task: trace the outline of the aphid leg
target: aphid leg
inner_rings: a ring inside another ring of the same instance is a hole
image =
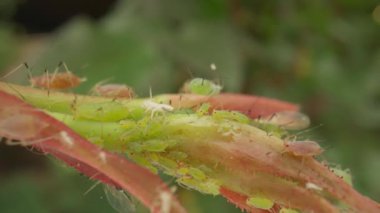
[[[277,113],[274,113],[271,115],[270,116],[267,120],[270,121],[276,117],[277,115]]]
[[[58,63],[58,66],[56,70],[58,71],[60,67],[64,66],[63,67],[65,71],[65,72],[70,73],[72,72],[68,69],[68,67],[65,62],[61,61]],[[72,85],[74,85],[73,79],[71,78],[69,78],[71,86]],[[55,71],[54,73],[56,73]]]
[[[31,146],[27,146],[25,147],[26,149],[27,150],[34,154],[46,156],[47,154],[47,153],[42,151],[42,150],[35,148],[37,147]]]
[[[300,176],[301,176],[301,173],[303,169],[304,165],[305,157],[302,157],[301,160],[301,166],[299,170],[297,175]]]
[[[70,106],[73,111],[76,111],[77,97],[76,93],[75,95],[74,93],[74,99],[71,104]]]
[[[49,98],[50,92],[51,80],[52,80],[54,79],[50,79],[49,73],[47,68],[45,68],[44,73],[47,85],[46,86],[48,96]],[[55,77],[55,73],[54,72],[53,78]],[[34,86],[33,84],[32,86]]]
[[[92,186],[83,193],[83,196],[87,195],[87,194],[97,187],[97,186],[103,182],[99,181],[96,181]]]
[[[28,62],[24,62],[23,64],[26,68],[28,80],[31,81],[29,80],[33,78],[32,74],[30,70],[31,70],[28,64],[26,63]]]

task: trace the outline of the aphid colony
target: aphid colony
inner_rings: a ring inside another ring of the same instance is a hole
[[[303,129],[309,126],[310,122],[309,118],[305,115],[301,113],[292,111],[286,112],[279,112],[266,117],[256,119],[251,122],[249,118],[238,112],[219,110],[214,110],[212,114],[212,118],[218,120],[223,119],[243,123],[249,123],[269,132],[278,127],[288,130],[298,130]],[[21,65],[6,75],[7,76],[24,65],[28,70],[29,74],[29,80],[32,86],[43,88],[50,90],[57,90],[68,89],[76,87],[87,79],[81,78],[72,73],[68,68],[65,63],[61,62],[53,73],[45,71],[44,75],[32,77],[29,70],[29,66],[25,63]],[[183,85],[181,92],[201,95],[212,96],[220,93],[223,87],[209,80],[201,78],[194,78]],[[124,84],[107,84],[101,82],[93,86],[92,93],[99,96],[115,98],[131,98],[136,97],[133,89]],[[284,140],[284,152],[290,153],[296,156],[308,157],[320,155],[324,151],[315,141],[292,141]],[[174,107],[169,104],[159,103],[155,102],[152,98],[145,100],[141,105],[146,112],[150,113],[152,119],[157,113],[161,114],[174,111]],[[109,109],[109,104],[106,106],[96,106],[81,106],[77,108],[75,113],[84,118],[92,118],[87,116],[85,112],[90,114],[94,114],[92,108],[97,111],[97,120],[107,120],[111,113],[104,113],[101,109],[105,108]],[[209,105],[203,103],[195,112],[199,115],[206,115],[210,112]],[[233,125],[231,127],[227,126],[224,135],[234,134]],[[17,116],[7,123],[7,128],[11,128],[13,123],[17,122]],[[66,137],[62,133],[61,138],[69,144],[71,144],[70,139]],[[30,131],[39,125],[32,125],[28,130]],[[66,71],[58,72],[62,65]],[[215,70],[216,66],[212,63],[211,69]],[[116,116],[115,120],[122,119]],[[121,109],[115,110],[120,111]]]
[[[127,151],[130,158],[156,172],[156,167],[162,168],[166,173],[177,177],[177,182],[182,185],[209,194],[218,195],[221,184],[217,179],[210,178],[207,173],[213,170],[207,167],[193,166],[186,160],[188,154],[171,149],[178,144],[178,141],[153,137],[160,135],[161,127],[165,122],[165,117],[169,114],[176,114],[183,115],[184,120],[192,116],[196,118],[190,121],[197,127],[202,127],[202,125],[197,126],[197,122],[202,119],[216,125],[222,123],[218,129],[223,137],[228,137],[240,134],[239,125],[254,126],[268,133],[269,138],[271,132],[278,133],[283,141],[283,154],[292,156],[296,158],[310,158],[321,154],[323,150],[318,143],[310,140],[300,141],[283,139],[288,136],[288,130],[300,130],[306,128],[311,124],[308,117],[302,113],[291,111],[280,112],[261,118],[251,119],[241,112],[210,109],[210,104],[204,103],[197,106],[184,113],[167,102],[161,102],[153,98],[138,100],[136,106],[129,105],[130,109],[142,112],[142,116],[128,120],[132,111],[125,110],[125,104],[130,104],[135,95],[134,91],[126,85],[120,84],[107,84],[99,83],[92,90],[93,94],[110,98],[125,99],[126,103],[115,101],[104,103],[80,104],[76,107],[72,117],[90,121],[99,121],[116,122],[129,133],[122,136],[128,140],[127,147],[131,149]],[[44,73],[44,75],[30,78],[31,85],[42,88],[56,90],[73,88],[86,80],[75,75],[62,63],[66,70],[65,72]],[[182,92],[199,95],[214,96],[221,92],[222,86],[208,80],[200,78],[195,78],[183,85]],[[128,197],[125,193],[114,188],[106,187],[106,197],[120,197],[116,200],[110,201],[115,208],[134,209]],[[20,134],[17,113],[12,113],[13,117],[9,117],[5,120],[0,120],[0,131],[5,130],[4,134],[8,134],[11,139],[13,134]],[[44,130],[47,126],[32,119],[24,129],[25,141],[30,140],[36,132]],[[274,204],[272,200],[258,196],[254,196],[247,199],[247,204],[262,209],[270,209]],[[71,148],[76,142],[64,131],[52,136]],[[170,212],[170,198],[164,191],[159,197],[162,212]],[[308,181],[305,185],[306,189],[319,191],[324,190],[317,185]],[[107,164],[106,154],[100,151],[99,159],[103,164]],[[29,145],[38,141],[31,141],[21,145]],[[177,163],[180,157],[186,163]],[[135,141],[142,138],[142,142]],[[1,110],[0,113],[9,113]],[[293,212],[290,208],[287,212]],[[102,134],[100,130],[97,134]]]

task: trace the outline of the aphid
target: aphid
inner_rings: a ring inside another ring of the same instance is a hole
[[[100,151],[99,154],[99,158],[103,164],[106,164],[107,162],[107,156],[105,152],[104,151]]]
[[[68,69],[65,63],[61,62],[58,66],[59,67],[63,65],[64,66],[66,71],[64,72],[58,72],[58,67],[51,75],[46,69],[45,74],[44,74],[40,76],[30,78],[30,82],[33,87],[35,86],[37,87],[56,90],[69,89],[79,86],[82,82],[86,81],[86,78],[81,78],[75,75],[70,71]]]
[[[120,190],[112,186],[106,185],[104,185],[104,191],[107,199],[109,203],[117,212],[122,213],[132,213],[136,212],[136,206],[131,196],[124,191],[125,190]]]
[[[259,122],[263,123],[267,123],[277,125],[289,130],[299,130],[307,128],[310,124],[310,120],[308,116],[302,113],[293,111],[285,111],[281,112],[278,112],[268,117],[258,119]]]
[[[209,80],[201,78],[195,78],[185,83],[181,90],[181,91],[185,93],[189,93],[201,95],[206,95],[211,96],[219,94],[223,87]]]
[[[174,107],[170,105],[157,103],[153,101],[152,89],[150,88],[149,92],[150,96],[150,100],[145,100],[142,105],[143,109],[144,107],[146,112],[150,111],[151,113],[151,118],[153,118],[153,117],[156,112],[160,112],[162,113],[166,112],[170,112],[174,110]]]
[[[271,209],[273,207],[274,203],[272,200],[262,197],[256,196],[255,197],[251,197],[246,200],[246,203],[250,206],[252,206],[256,208],[267,210]]]
[[[352,186],[352,177],[350,173],[350,170],[348,169],[344,170],[339,168],[339,167],[337,168],[333,168],[331,169],[333,173],[334,173],[339,177],[340,177],[347,183]]]
[[[172,197],[170,193],[166,191],[162,191],[164,192],[160,192],[159,196],[161,205],[160,206],[160,211],[158,212],[163,213],[170,213],[170,211],[172,203]]]
[[[299,213],[299,211],[293,209],[285,208],[281,208],[279,212],[280,213]]]
[[[319,186],[313,183],[309,182],[308,181],[305,185],[306,188],[312,190],[318,191],[322,191],[323,189]]]
[[[284,142],[285,148],[285,152],[288,152],[294,155],[295,156],[307,157],[311,157],[316,156],[320,154],[324,151],[323,148],[321,148],[319,144],[313,141],[286,141]]]
[[[250,119],[245,115],[241,113],[236,111],[218,110],[214,110],[212,114],[212,117],[217,120],[229,120],[241,123],[248,124],[250,121]]]
[[[93,89],[92,88],[93,93],[97,94],[97,95],[105,97],[118,98],[127,98],[131,99],[131,98],[135,97],[135,93],[134,93],[133,89],[124,84],[98,84],[96,85],[95,85]]]
[[[75,75],[71,72],[68,69],[65,63],[61,62],[58,65],[57,69],[51,74],[46,69],[44,74],[40,76],[35,76],[34,78],[29,70],[29,66],[26,62],[18,66],[14,69],[2,77],[2,78],[6,78],[7,77],[19,69],[23,66],[26,67],[28,74],[28,78],[30,83],[32,87],[38,87],[48,89],[59,90],[64,89],[68,89],[76,87],[86,80],[86,78],[81,78]],[[65,66],[64,67],[66,71],[64,72],[58,72],[58,71],[61,66]]]
[[[173,202],[173,194],[176,190],[176,187],[172,187],[168,190],[166,189],[164,190],[160,189],[157,194],[158,194],[155,200],[153,205],[150,210],[151,212],[164,213],[170,213],[172,208]]]
[[[74,145],[74,141],[72,139],[68,134],[66,131],[60,131],[59,134],[60,138],[64,141],[61,142],[63,142],[70,147],[72,147]]]
[[[49,127],[49,124],[38,119],[31,115],[19,113],[17,115],[18,110],[0,110],[0,135],[8,138],[9,139],[16,139],[20,141],[8,141],[7,144],[10,145],[21,145],[26,146],[35,144],[46,140],[55,138],[60,140],[71,148],[74,144],[74,142],[71,138],[66,131],[61,131],[57,134],[52,135],[47,137],[36,139],[37,136],[45,129]]]
[[[144,101],[142,106],[147,110],[145,111],[150,111],[151,113],[151,118],[153,118],[153,117],[156,112],[160,112],[160,113],[173,111],[175,109],[171,106],[166,104],[161,104],[154,102],[150,100],[145,100],[147,101]]]
[[[216,71],[217,68],[215,64],[213,63],[210,64],[210,68],[212,71]]]
[[[49,126],[49,124],[38,119],[31,115],[23,113],[17,108],[4,108],[0,110],[0,135],[5,137],[9,139],[15,139],[20,140],[25,142],[19,142],[23,145],[29,144],[25,141],[30,141],[34,139],[39,133]],[[14,146],[15,142],[12,142]]]

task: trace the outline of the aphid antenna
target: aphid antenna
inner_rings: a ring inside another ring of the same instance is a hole
[[[149,96],[152,101],[153,98],[152,91],[152,87],[150,85],[149,90]]]
[[[113,81],[113,77],[111,77],[106,79],[105,79],[98,82],[90,89],[89,93],[90,93],[94,94],[97,87],[101,86],[111,81],[112,79]]]
[[[0,77],[0,79],[4,79],[8,77],[23,67],[24,67],[29,71],[27,72],[29,80],[31,78],[31,74],[29,70],[29,65],[25,62],[21,64],[16,67],[7,73]]]
[[[102,183],[102,182],[98,180],[98,182],[97,180],[94,184],[93,183],[91,187],[90,185],[90,188],[86,190],[83,194],[83,196],[85,196],[90,192],[95,189],[98,185]]]
[[[70,69],[69,71],[68,67],[65,62],[61,61],[58,63],[58,68],[62,66],[63,66],[66,72],[70,72]]]
[[[221,79],[220,72],[219,74],[218,69],[215,63],[211,63],[210,66],[211,71],[212,71],[215,76],[215,80],[216,84],[220,85],[219,86],[223,85],[223,83]]]
[[[301,157],[301,165],[300,170],[299,170],[297,175],[300,177],[301,177],[301,173],[304,167],[304,165],[305,157]]]
[[[34,146],[29,146],[25,147],[26,149],[27,150],[34,154],[45,156],[49,155],[48,154],[39,149]]]
[[[178,109],[182,109],[182,103],[183,95],[181,92],[179,95],[179,104]]]
[[[30,71],[30,67],[27,62],[23,62],[25,63],[22,63],[16,67],[15,68],[4,75],[0,77],[1,81],[2,80],[10,76],[14,73],[21,69],[23,67],[27,68],[26,69],[26,73],[28,76],[28,80],[32,79],[33,75],[32,77],[32,72]]]
[[[97,172],[93,174],[93,175],[88,177],[90,181],[91,180],[95,180],[97,176],[103,174],[101,172],[97,171]]]
[[[17,93],[18,96],[25,101],[26,99],[24,95],[22,95],[22,93],[15,88],[10,84],[6,82],[5,82],[8,87],[16,93]]]
[[[55,135],[51,136],[49,136],[44,138],[33,140],[28,141],[26,140],[16,140],[18,141],[10,140],[6,140],[5,143],[6,145],[13,146],[17,146],[21,145],[22,146],[28,146],[43,142],[43,141],[55,138]]]
[[[268,210],[270,213],[276,213],[278,211],[272,208]]]
[[[194,74],[191,70],[189,66],[186,66],[186,70],[189,75],[191,79],[193,79],[195,75]]]
[[[314,130],[323,126],[323,124],[319,124],[319,125],[312,127],[306,129],[296,133],[297,134],[290,135],[286,138],[289,138],[294,137],[296,140],[297,136],[298,136],[302,134],[310,132]]]

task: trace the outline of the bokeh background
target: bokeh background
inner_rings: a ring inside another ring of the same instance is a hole
[[[303,107],[303,111],[311,117],[313,128],[307,132],[309,138],[319,142],[327,150],[321,158],[350,169],[353,175],[355,188],[376,201],[380,201],[380,3],[376,0],[317,0],[261,1],[239,0],[189,0],[185,1],[169,0],[79,0],[0,0],[0,73],[5,74],[24,62],[28,62],[34,75],[38,75],[46,68],[53,71],[60,61],[64,61],[74,73],[89,78],[77,91],[86,94],[95,83],[105,79],[118,83],[125,83],[133,87],[140,96],[148,96],[150,86],[154,94],[177,91],[183,82],[192,77],[204,77],[221,82],[226,91],[266,96],[298,103]],[[40,154],[22,147],[11,147],[0,144],[0,212],[114,212],[107,202],[100,186],[86,193],[94,183],[51,157]],[[202,195],[197,192],[179,189],[179,197],[190,212],[241,212],[221,198]],[[27,72],[21,69],[5,80],[12,82],[27,84]],[[210,63],[216,63],[217,71],[210,70]]]

